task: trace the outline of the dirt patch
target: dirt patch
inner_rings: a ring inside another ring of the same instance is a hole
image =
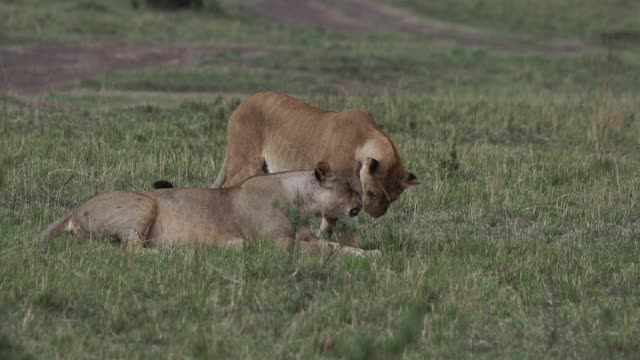
[[[445,22],[417,17],[403,10],[377,4],[371,0],[341,0],[330,3],[320,0],[241,0],[246,8],[260,16],[267,17],[285,24],[292,25],[317,27],[329,30],[356,32],[379,31],[394,31],[423,36],[431,41],[450,43],[467,47],[492,49],[509,52],[525,54],[570,54],[595,50],[588,45],[575,42],[538,42],[527,40],[510,38],[482,32],[472,28]]]
[[[40,92],[65,90],[77,87],[81,80],[107,71],[141,68],[172,68],[193,65],[201,58],[224,54],[236,54],[240,56],[256,56],[272,51],[272,48],[264,47],[232,46],[220,46],[204,44],[187,44],[155,46],[147,46],[95,43],[45,43],[26,46],[11,46],[0,49],[0,92],[24,94]]]

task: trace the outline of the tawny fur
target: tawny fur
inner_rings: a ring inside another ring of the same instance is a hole
[[[354,216],[361,207],[359,197],[352,189],[349,177],[335,175],[326,163],[319,163],[314,171],[298,171],[253,177],[234,187],[222,189],[163,189],[145,192],[127,192],[117,191],[99,195],[89,200],[70,213],[50,225],[42,238],[48,241],[65,232],[71,232],[80,238],[99,237],[110,237],[119,240],[126,246],[139,246],[143,244],[159,246],[175,243],[218,245],[240,247],[245,240],[256,234],[276,240],[283,244],[306,232],[294,233],[290,220],[284,212],[285,208],[294,204],[300,212],[335,218]],[[303,246],[323,250],[338,248],[337,244],[318,241],[315,237],[304,235]],[[361,249],[342,247],[344,251],[363,254]]]
[[[337,112],[322,110],[285,95],[271,92],[255,94],[243,101],[233,113],[228,123],[227,150],[222,168],[212,187],[216,188],[233,186],[251,176],[262,173],[265,168],[272,172],[288,171],[294,169],[310,169],[320,160],[328,161],[334,169],[341,171],[351,171],[357,174],[361,182],[361,192],[365,211],[375,217],[383,215],[392,201],[396,200],[407,187],[419,184],[415,176],[406,169],[399,156],[397,146],[379,128],[369,113],[357,110]],[[322,227],[332,227],[336,219],[324,218]]]

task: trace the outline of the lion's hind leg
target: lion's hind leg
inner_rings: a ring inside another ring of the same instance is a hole
[[[264,133],[262,127],[262,121],[255,118],[255,115],[250,108],[240,106],[232,115],[229,121],[227,131],[227,150],[224,163],[225,175],[225,179],[221,187],[231,187],[241,182],[249,177],[263,173],[263,169],[265,165],[263,153],[263,141]],[[222,179],[216,183],[222,182]]]
[[[82,230],[75,233],[84,237],[111,237],[120,240],[123,249],[139,249],[143,247],[148,237],[149,231],[156,218],[156,205],[154,200],[146,195],[130,192],[113,192],[97,196],[91,199],[77,209],[73,217],[74,223]]]

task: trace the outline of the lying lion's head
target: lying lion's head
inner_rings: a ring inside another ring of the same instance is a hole
[[[359,194],[354,190],[360,183],[354,184],[354,177],[341,173],[335,173],[327,162],[321,161],[316,166],[314,170],[314,176],[319,186],[314,193],[314,197],[317,207],[315,211],[327,218],[332,218],[336,219],[355,216],[360,212],[361,206],[361,200]]]
[[[362,186],[363,209],[370,215],[374,217],[379,217],[385,214],[391,203],[397,199],[406,188],[419,185],[419,182],[414,174],[406,169],[399,160],[394,161],[387,160],[387,162],[370,157],[367,157],[365,161],[358,165],[358,169]]]

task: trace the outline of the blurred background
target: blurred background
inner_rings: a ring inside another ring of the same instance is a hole
[[[160,92],[186,96],[207,93],[245,94],[265,90],[275,90],[295,94],[372,95],[413,93],[435,95],[527,96],[531,95],[572,96],[605,90],[621,93],[637,93],[640,80],[640,2],[631,0],[453,0],[449,1],[395,0],[119,0],[110,1],[90,0],[0,0],[0,92],[15,99],[26,96],[53,101],[80,100],[98,92],[103,96],[142,96]]]

